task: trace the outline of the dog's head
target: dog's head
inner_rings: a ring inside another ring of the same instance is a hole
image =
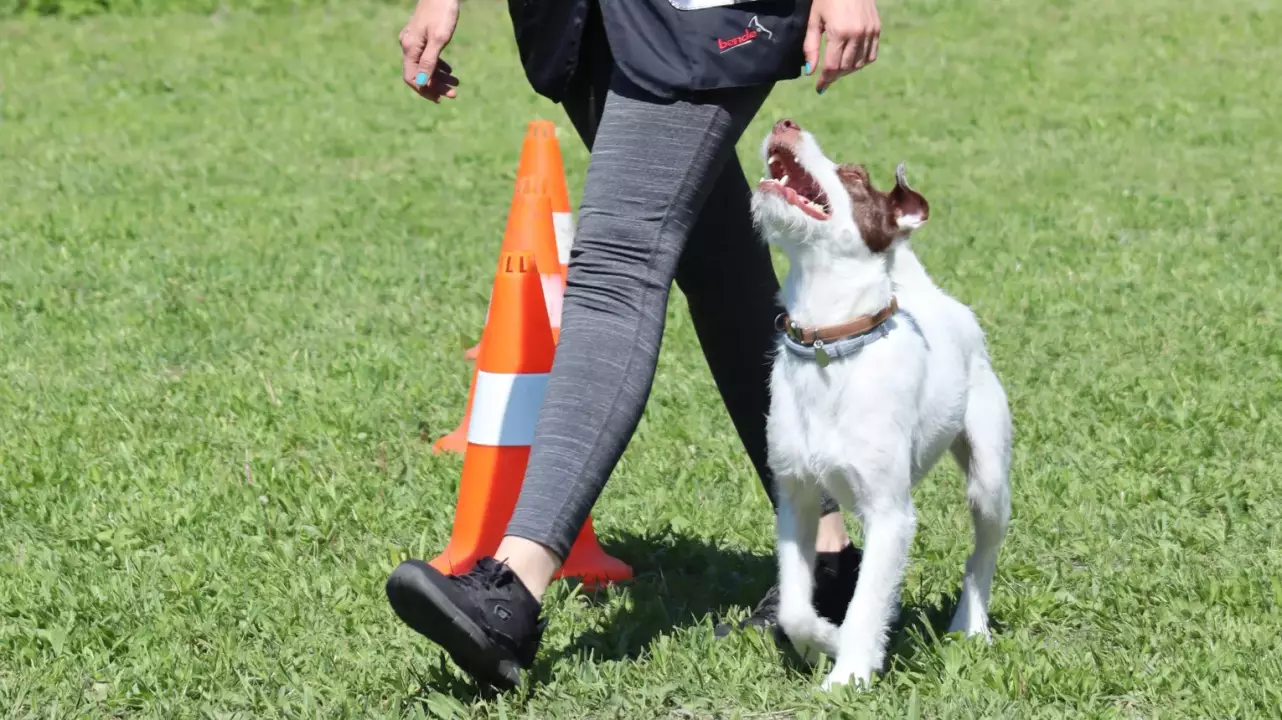
[[[866,256],[884,252],[926,222],[930,213],[926,199],[908,186],[902,163],[897,169],[895,187],[887,193],[876,189],[863,165],[837,164],[824,155],[813,136],[789,119],[778,121],[766,138],[762,150],[769,176],[762,179],[752,199],[753,217],[768,241],[791,253],[807,249],[820,249],[836,257]]]

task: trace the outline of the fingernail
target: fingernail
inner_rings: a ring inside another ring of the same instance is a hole
[[[826,88],[820,88],[816,90],[819,95],[825,94],[824,93],[826,89]]]
[[[811,69],[811,64],[807,61],[806,61],[803,66],[803,73],[808,74],[810,73]]]
[[[426,84],[427,80],[427,75],[423,72],[419,72],[415,78],[415,84],[421,87]]]

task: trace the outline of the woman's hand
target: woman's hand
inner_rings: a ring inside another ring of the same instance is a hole
[[[441,51],[451,40],[458,22],[459,0],[419,0],[416,9],[398,37],[403,51],[403,80],[422,96],[439,104],[441,97],[455,98],[458,81],[452,74],[452,67],[440,58]]]
[[[839,78],[855,71],[876,60],[881,25],[874,0],[814,0],[810,12],[808,28],[803,48],[806,61],[805,74],[810,75],[819,67],[820,36],[828,36],[819,79],[816,84],[817,92],[822,93]]]

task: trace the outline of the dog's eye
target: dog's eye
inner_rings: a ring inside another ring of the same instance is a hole
[[[850,181],[862,183],[867,183],[869,178],[867,172],[862,166],[856,165],[842,165],[838,167],[838,175],[844,181]]]

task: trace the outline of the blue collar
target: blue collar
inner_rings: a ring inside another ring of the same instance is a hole
[[[890,332],[897,328],[902,321],[909,325],[914,332],[921,336],[921,330],[913,317],[902,309],[898,309],[893,316],[866,332],[826,342],[818,340],[811,344],[802,343],[792,337],[786,332],[780,333],[785,348],[794,355],[806,359],[815,361],[822,367],[826,367],[832,359],[854,355],[870,344],[888,336]]]

